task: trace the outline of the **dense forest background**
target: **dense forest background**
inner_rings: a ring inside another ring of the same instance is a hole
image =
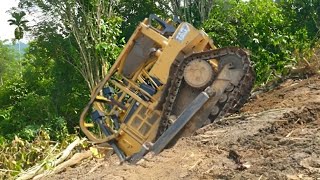
[[[177,15],[183,20],[208,33],[218,47],[231,46],[238,46],[249,50],[257,73],[257,84],[264,84],[275,78],[287,75],[291,69],[301,63],[311,63],[309,58],[314,50],[319,44],[320,32],[320,0],[251,0],[247,1],[229,0],[88,0],[20,0],[19,8],[13,8],[11,24],[17,27],[15,34],[16,40],[20,40],[26,33],[33,37],[23,55],[9,47],[4,42],[0,42],[0,144],[5,145],[18,137],[27,141],[33,141],[40,133],[45,134],[47,139],[58,141],[66,138],[71,134],[79,133],[78,125],[79,115],[89,99],[90,92],[105,74],[114,61],[139,22],[151,14],[156,14],[165,19]],[[37,14],[37,23],[31,27],[23,19],[26,14]]]

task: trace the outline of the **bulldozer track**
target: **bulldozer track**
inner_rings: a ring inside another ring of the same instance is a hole
[[[244,74],[236,86],[230,83],[229,87],[225,91],[221,99],[216,103],[212,103],[209,99],[205,106],[201,108],[198,112],[194,117],[199,113],[199,117],[193,118],[190,121],[184,128],[177,136],[184,136],[189,135],[194,132],[195,128],[194,123],[196,124],[197,118],[208,118],[208,123],[211,123],[225,115],[227,113],[236,111],[241,108],[246,101],[250,95],[250,92],[253,86],[255,78],[255,75],[247,53],[243,50],[239,48],[235,47],[228,47],[226,48],[215,49],[209,51],[191,54],[191,55],[183,59],[176,59],[172,65],[170,69],[169,77],[168,81],[169,85],[166,91],[168,95],[167,95],[163,104],[163,108],[160,126],[158,132],[158,138],[172,123],[170,116],[172,111],[178,95],[181,84],[183,80],[183,72],[187,64],[191,61],[195,59],[200,59],[208,61],[212,59],[217,59],[219,63],[218,73],[220,73],[223,66],[227,63],[220,59],[227,56],[235,56],[242,61],[241,63]],[[206,117],[200,115],[204,112],[210,112],[209,116],[205,113],[204,113]],[[202,124],[196,126],[202,126]]]

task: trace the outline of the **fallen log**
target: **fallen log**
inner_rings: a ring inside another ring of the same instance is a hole
[[[64,162],[63,162],[57,166],[52,170],[48,170],[43,173],[36,176],[32,179],[35,180],[40,179],[50,175],[58,173],[64,170],[68,167],[75,165],[79,163],[84,159],[86,159],[92,156],[92,152],[90,151],[91,150],[80,153],[77,153],[73,155],[70,159]]]

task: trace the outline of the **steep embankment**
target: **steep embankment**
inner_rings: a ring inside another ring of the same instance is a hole
[[[165,150],[159,155],[145,160],[137,165],[118,165],[118,158],[114,155],[105,159],[93,159],[82,163],[59,174],[54,175],[49,179],[130,179],[134,180],[153,179],[262,179],[312,179],[320,176],[320,125],[320,77],[313,77],[305,80],[288,80],[275,89],[258,95],[242,109],[242,114],[226,118],[221,121],[202,128],[193,136],[181,139],[173,148]]]

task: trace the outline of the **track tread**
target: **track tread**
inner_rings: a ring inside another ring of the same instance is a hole
[[[203,60],[217,59],[229,55],[234,55],[238,57],[242,60],[244,75],[236,87],[231,88],[231,91],[225,91],[225,93],[228,98],[228,100],[224,102],[219,102],[212,107],[209,107],[212,109],[206,109],[210,111],[215,108],[214,106],[218,106],[220,111],[215,115],[210,115],[207,117],[211,123],[225,115],[226,113],[230,112],[230,113],[240,109],[250,96],[250,92],[253,86],[255,78],[255,75],[253,70],[248,56],[246,52],[240,48],[232,47],[225,48],[221,48],[199,53],[195,53],[183,59],[176,59],[173,66],[170,68],[170,72],[168,80],[167,95],[163,103],[161,123],[158,132],[158,137],[170,126],[171,122],[169,118],[173,109],[174,102],[175,102],[178,95],[181,83],[183,78],[182,74],[186,64],[195,59],[205,59]],[[188,124],[196,123],[195,120],[190,120],[190,121],[179,134],[181,134],[177,136],[179,137],[183,134],[189,134],[193,133],[192,124],[189,128]],[[219,72],[223,66],[223,62],[219,62]]]

